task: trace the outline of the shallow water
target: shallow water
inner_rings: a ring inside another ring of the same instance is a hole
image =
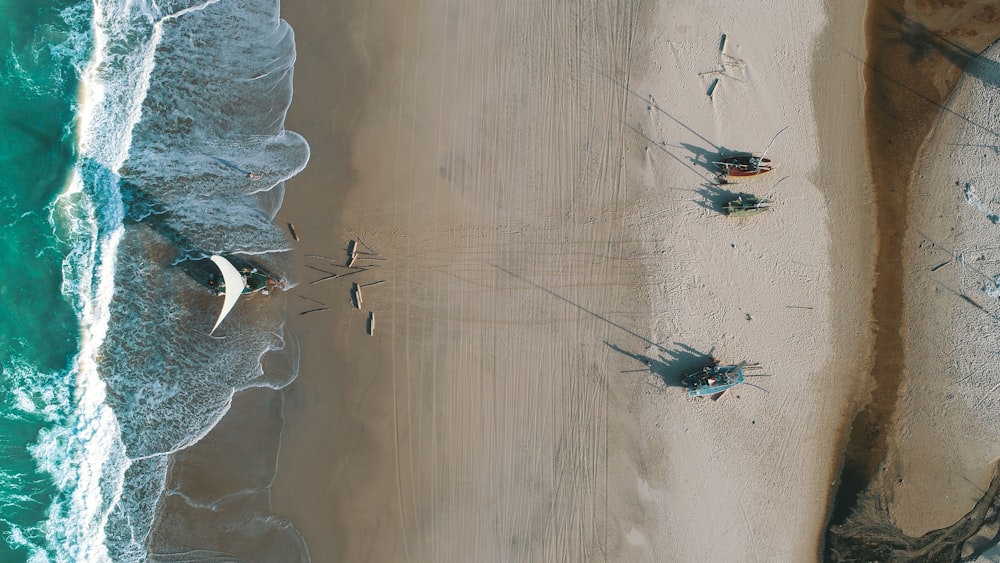
[[[305,167],[309,150],[303,138],[283,130],[295,53],[292,30],[279,19],[277,1],[148,3],[100,0],[93,3],[26,8],[0,5],[14,49],[4,54],[2,116],[6,124],[0,159],[5,168],[0,208],[7,223],[3,256],[18,279],[2,284],[5,326],[0,333],[4,388],[0,409],[4,452],[0,560],[144,560],[150,556],[147,539],[166,483],[169,454],[191,445],[209,432],[229,407],[233,392],[254,386],[279,388],[294,378],[294,361],[265,374],[260,361],[268,351],[285,349],[283,298],[254,295],[241,301],[213,338],[207,334],[222,301],[207,288],[208,256],[224,252],[282,275],[288,260],[284,235],[271,221],[283,197],[283,181]]]

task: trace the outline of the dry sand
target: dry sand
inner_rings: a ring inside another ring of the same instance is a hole
[[[313,160],[289,185],[279,219],[297,224],[297,285],[289,299],[303,355],[299,378],[285,392],[286,425],[273,492],[273,508],[296,523],[316,561],[573,561],[808,560],[817,557],[850,391],[863,364],[870,280],[872,226],[861,142],[862,3],[775,2],[757,11],[710,3],[691,11],[688,2],[541,3],[528,0],[496,2],[356,2],[332,8],[322,1],[284,2],[281,13],[297,32],[296,94],[287,125],[310,140]],[[788,126],[769,153],[777,170],[737,187],[761,195],[772,190],[777,206],[767,215],[733,221],[719,214],[710,158],[724,150],[762,150],[778,129]],[[755,361],[767,374],[715,401],[689,399],[678,384],[679,375],[700,365],[711,353],[725,361]],[[346,261],[347,240],[359,236],[383,258],[363,273],[313,284],[323,274],[305,267],[337,268],[308,254]],[[353,308],[350,284],[386,282],[363,290],[362,308]],[[376,315],[374,336],[365,334],[369,310]]]

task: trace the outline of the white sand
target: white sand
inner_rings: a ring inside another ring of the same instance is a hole
[[[315,560],[436,561],[670,561],[811,560],[817,555],[852,377],[838,369],[856,367],[860,320],[869,290],[866,262],[831,264],[844,253],[831,239],[846,211],[865,208],[859,102],[862,2],[836,5],[838,33],[822,35],[826,21],[821,3],[771,2],[759,9],[665,0],[649,5],[618,1],[582,6],[524,0],[451,4],[438,0],[406,5],[376,0],[346,14],[364,78],[339,86],[364,88],[366,100],[357,113],[333,113],[349,125],[349,140],[308,135],[314,155],[307,171],[289,183],[284,216],[299,225],[302,252],[340,256],[348,239],[358,233],[386,259],[375,271],[320,285],[300,284],[301,294],[334,306],[332,311],[292,319],[302,339],[302,375],[288,391],[287,424],[273,506],[301,529]],[[739,186],[760,196],[775,186],[776,208],[766,215],[734,221],[704,206],[712,174],[692,151],[759,150],[784,126],[789,126],[769,153],[777,170]],[[760,361],[766,374],[715,402],[687,398],[677,379],[711,352],[724,361]],[[706,95],[712,77],[698,76],[723,62],[718,47],[722,32],[728,34],[726,52],[743,63],[729,66],[711,101]],[[350,307],[350,282],[387,281],[365,293],[363,310]],[[346,68],[340,61],[311,61],[300,51],[301,67],[336,76]],[[329,182],[345,192],[326,210],[315,199]],[[346,144],[351,164],[349,175],[329,164]],[[374,338],[363,331],[369,309],[379,318]],[[862,212],[851,237],[871,232]],[[653,356],[655,375],[634,356]],[[319,276],[302,268],[303,282]],[[833,357],[841,344],[849,357]]]
[[[644,457],[657,463],[658,474],[640,475],[651,490],[642,506],[653,517],[641,530],[650,541],[651,560],[808,560],[817,556],[829,489],[835,471],[837,440],[851,375],[837,372],[852,364],[834,358],[833,315],[859,314],[831,300],[831,285],[836,278],[830,260],[827,198],[839,199],[845,192],[864,195],[867,185],[841,185],[843,179],[818,174],[820,135],[860,135],[860,121],[844,119],[839,130],[818,131],[810,98],[814,95],[830,106],[861,104],[856,76],[842,76],[839,90],[812,91],[813,51],[825,19],[818,6],[791,5],[754,11],[710,4],[688,12],[678,2],[660,2],[652,43],[656,48],[651,71],[638,87],[655,102],[638,123],[647,151],[638,166],[643,182],[641,212],[652,305],[651,338],[673,351],[685,345],[729,362],[760,362],[768,376],[748,380],[763,389],[743,386],[717,403],[688,399],[680,394],[647,389],[639,415],[643,433],[652,439],[641,447]],[[713,192],[703,156],[692,162],[699,152],[717,153],[721,150],[763,150],[778,129],[788,127],[768,153],[777,165],[770,174],[723,188],[762,195],[773,190],[777,205],[771,214],[744,219],[728,219],[702,206]],[[840,162],[861,166],[859,149],[835,153]],[[840,37],[842,47],[860,53],[860,25],[851,38]],[[711,99],[705,94],[714,76],[698,73],[725,69]],[[722,32],[728,35],[724,55],[717,49]],[[864,261],[846,268],[864,268]]]
[[[999,225],[989,216],[1000,214],[1000,180],[996,170],[999,96],[995,85],[1000,78],[996,69],[1000,48],[995,46],[970,66],[949,101],[950,112],[944,112],[934,135],[927,141],[914,182],[910,224],[907,246],[911,256],[906,283],[907,331],[907,383],[897,418],[898,450],[887,466],[886,478],[895,481],[890,508],[897,525],[911,537],[952,524],[971,509],[990,483],[993,461],[1000,455],[1000,307],[997,302],[994,276],[1000,273]],[[985,308],[981,310],[962,298],[963,294]]]

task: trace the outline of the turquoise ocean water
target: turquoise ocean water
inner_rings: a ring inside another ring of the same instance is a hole
[[[0,298],[0,561],[140,561],[150,558],[151,532],[166,485],[169,455],[197,441],[225,414],[234,391],[256,386],[281,387],[296,373],[264,373],[261,357],[286,347],[283,300],[255,297],[242,301],[214,337],[207,334],[220,303],[206,285],[211,254],[226,254],[281,274],[287,267],[288,240],[272,221],[284,195],[283,181],[303,168],[310,154],[304,139],[283,129],[291,94],[294,41],[273,0],[187,2],[96,0],[92,2],[0,0],[0,218],[3,222]]]

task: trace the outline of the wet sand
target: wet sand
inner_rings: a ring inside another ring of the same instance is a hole
[[[331,306],[331,311],[292,316],[304,350],[300,376],[286,396],[287,427],[275,492],[275,509],[297,522],[316,560],[471,560],[483,554],[538,560],[582,560],[621,548],[608,544],[610,472],[619,462],[608,454],[623,434],[622,399],[605,367],[616,354],[605,342],[644,333],[641,269],[634,239],[622,235],[628,190],[614,164],[621,158],[623,92],[615,84],[626,78],[636,14],[631,3],[609,4],[607,13],[565,11],[531,2],[460,6],[371,2],[332,16],[311,3],[282,6],[304,54],[296,68],[296,96],[288,125],[311,140],[313,164],[291,183],[282,215],[294,221],[301,236],[302,264],[323,265],[305,253],[345,260],[348,240],[359,237],[385,259],[355,277],[309,285],[323,274],[301,268],[298,293]],[[351,283],[386,282],[363,290],[363,308],[352,308]],[[369,312],[376,314],[374,335],[365,334]],[[339,168],[338,154],[350,154],[350,168]],[[311,197],[295,197],[296,186],[308,186]]]
[[[913,280],[925,277],[927,255],[934,242],[925,239],[928,213],[936,217],[954,214],[948,190],[914,190],[927,177],[936,177],[949,163],[920,157],[928,138],[951,111],[949,97],[964,67],[1000,34],[1000,13],[988,2],[907,4],[885,1],[871,6],[867,26],[868,48],[866,112],[868,149],[876,197],[878,245],[873,315],[875,342],[868,393],[862,398],[863,407],[853,422],[832,524],[850,522],[831,539],[835,558],[876,553],[875,547],[912,555],[933,542],[940,557],[975,532],[974,528],[918,538],[930,530],[949,527],[972,509],[986,491],[993,474],[990,450],[977,441],[959,438],[975,413],[947,406],[948,416],[941,415],[954,394],[943,388],[954,374],[938,360],[930,370],[927,350],[936,348],[954,332],[939,323],[954,308],[969,304],[941,305],[939,296],[928,296]],[[974,463],[942,462],[959,453],[968,462],[986,455]],[[874,532],[898,528],[894,537]],[[954,444],[965,441],[967,448],[956,448]],[[850,537],[858,543],[839,543]],[[949,355],[967,353],[955,349]],[[981,455],[969,455],[977,448]]]

